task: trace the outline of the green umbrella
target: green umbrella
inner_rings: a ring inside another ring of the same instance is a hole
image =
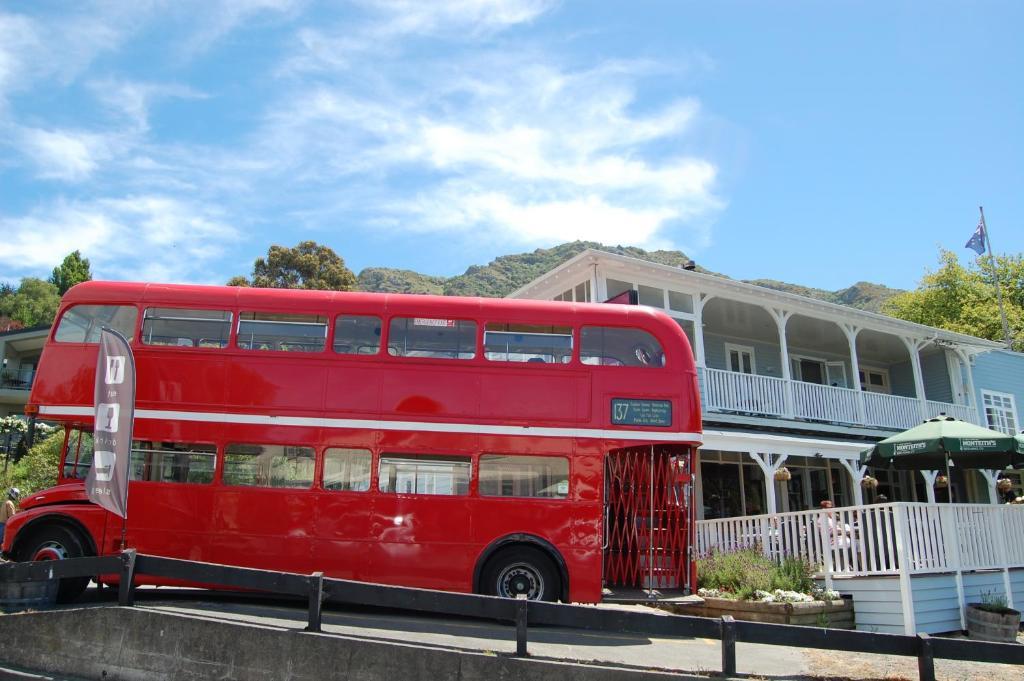
[[[982,469],[999,469],[1024,464],[1024,440],[947,416],[939,416],[928,420],[920,425],[880,441],[861,454],[861,464],[873,467],[884,467],[907,470],[939,470],[945,468],[949,462],[961,468]]]
[[[1017,444],[1017,450],[1018,454],[1024,455],[1024,432],[1015,436],[1015,440]]]

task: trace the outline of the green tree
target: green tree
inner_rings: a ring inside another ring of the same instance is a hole
[[[910,321],[997,341],[1005,340],[990,266],[980,258],[973,264],[964,267],[953,252],[940,250],[940,268],[926,273],[917,289],[894,296],[883,305],[882,311],[886,314]],[[1021,255],[996,257],[995,268],[1002,283],[1003,298],[1014,350],[1024,350],[1024,259]]]
[[[246,277],[239,275],[240,276],[235,276],[228,280],[226,284],[228,286],[248,287],[252,285]]]
[[[293,248],[289,248],[276,245],[271,246],[266,259],[260,257],[255,261],[251,281],[244,284],[244,278],[236,277],[229,281],[229,285],[250,285],[254,287],[269,288],[308,289],[346,291],[356,288],[356,277],[345,265],[344,260],[328,247],[312,241],[303,241]]]
[[[14,294],[0,298],[0,316],[5,316],[21,323],[26,327],[30,327],[52,323],[60,301],[60,295],[56,286],[40,279],[27,277],[22,279],[19,287]]]
[[[80,251],[76,250],[67,255],[59,266],[53,269],[49,282],[56,287],[61,296],[76,284],[92,279],[89,260],[82,257]]]

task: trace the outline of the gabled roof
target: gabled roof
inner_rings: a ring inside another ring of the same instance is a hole
[[[714,294],[724,298],[759,304],[769,303],[775,306],[808,316],[858,323],[866,328],[883,329],[890,333],[924,339],[940,340],[970,346],[977,352],[1005,348],[1001,343],[894,318],[886,315],[828,302],[731,279],[722,276],[703,273],[594,249],[587,249],[569,260],[514,291],[507,297],[526,297],[533,291],[553,285],[555,280],[565,273],[584,269],[594,264],[616,264],[633,270],[644,269],[661,278],[679,281],[681,289]]]

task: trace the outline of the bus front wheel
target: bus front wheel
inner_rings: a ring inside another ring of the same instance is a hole
[[[554,564],[548,556],[541,550],[526,546],[518,546],[502,550],[488,561],[482,575],[482,589],[485,593],[507,598],[515,598],[522,593],[530,600],[556,601],[561,593],[560,579]]]
[[[47,525],[33,532],[20,548],[17,557],[19,561],[40,561],[82,557],[86,554],[85,544],[76,531],[61,525]],[[62,603],[72,601],[82,593],[90,581],[88,577],[61,579],[56,599]]]

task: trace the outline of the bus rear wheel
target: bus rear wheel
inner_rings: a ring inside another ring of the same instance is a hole
[[[61,525],[48,525],[33,532],[20,548],[17,557],[19,561],[40,561],[76,558],[86,555],[85,543],[76,531]],[[75,600],[84,590],[90,581],[88,577],[61,579],[57,595],[58,602],[65,603]]]
[[[541,550],[526,546],[518,546],[502,550],[490,559],[483,570],[481,586],[484,593],[507,598],[515,598],[522,593],[530,600],[556,601],[561,595],[561,581],[553,561]]]

